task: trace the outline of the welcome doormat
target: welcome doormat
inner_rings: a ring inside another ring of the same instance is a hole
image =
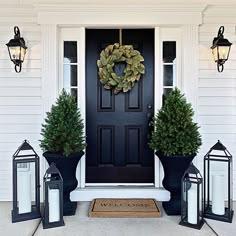
[[[153,218],[160,217],[160,209],[156,200],[154,199],[112,199],[103,198],[99,199],[94,199],[91,203],[89,211],[89,217],[94,217],[115,218],[123,218],[127,217],[134,218]]]

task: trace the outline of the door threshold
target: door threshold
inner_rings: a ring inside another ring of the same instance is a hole
[[[137,186],[150,186],[154,187],[154,183],[86,183],[85,186],[88,187],[104,187],[111,186],[116,187],[123,186],[121,187]]]
[[[73,191],[70,196],[72,201],[91,201],[96,198],[153,198],[159,201],[167,201],[170,199],[170,195],[169,191],[168,191],[163,188],[156,188],[153,186],[115,186],[117,187],[111,186],[88,186],[84,188],[78,188]]]

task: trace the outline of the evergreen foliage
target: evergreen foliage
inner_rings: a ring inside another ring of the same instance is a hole
[[[200,134],[198,130],[199,128],[197,124],[193,122],[193,118],[194,112],[192,108],[190,103],[187,103],[186,99],[179,89],[175,88],[169,95],[166,99],[164,104],[154,118],[153,124],[154,128],[149,146],[153,149],[162,153],[167,156],[174,155],[188,155],[196,153],[201,145],[201,138]]]
[[[66,156],[69,156],[70,154],[82,151],[85,147],[85,138],[83,134],[83,129],[84,127],[80,112],[78,108],[74,97],[68,93],[63,89],[62,93],[60,95],[57,100],[55,105],[52,105],[50,113],[48,112],[45,120],[45,124],[42,124],[41,134],[43,138],[40,141],[40,147],[45,151],[53,152],[57,153],[61,153]]]

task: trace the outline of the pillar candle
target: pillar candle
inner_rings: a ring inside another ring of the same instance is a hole
[[[224,175],[212,175],[212,213],[219,215],[223,215],[225,214],[224,197]]]
[[[19,214],[21,214],[31,212],[31,173],[28,171],[23,171],[18,173],[17,184],[17,192],[18,204]]]
[[[60,220],[60,214],[59,197],[59,190],[57,189],[49,189],[48,193],[49,195],[48,197],[49,201],[49,222],[55,222]]]
[[[188,192],[188,209],[187,207],[188,213],[188,222],[192,224],[197,224],[197,191],[193,189],[190,189]]]

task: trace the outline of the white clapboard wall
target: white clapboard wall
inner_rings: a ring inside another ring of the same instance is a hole
[[[12,155],[25,139],[29,140],[30,144],[35,148],[36,152],[40,153],[38,142],[40,138],[40,132],[42,119],[41,78],[41,35],[40,26],[36,24],[36,15],[31,7],[27,6],[22,6],[19,4],[14,7],[6,5],[0,8],[0,200],[12,200]],[[15,73],[13,63],[10,61],[6,45],[5,44],[15,35],[13,30],[15,25],[19,26],[21,32],[21,36],[24,37],[28,49],[25,60],[22,66],[22,73]],[[7,1],[7,4],[15,2],[13,1]],[[21,1],[16,1],[16,4]]]
[[[203,165],[203,157],[212,146],[219,140],[226,146],[233,156],[234,164],[233,162],[234,172],[233,176],[234,184],[234,199],[236,199],[236,130],[236,20],[235,9],[218,7],[208,7],[203,14],[203,25],[199,27],[199,60],[198,103],[198,121],[201,128],[203,143],[197,159],[198,166],[202,171]],[[214,37],[216,37],[218,30],[221,25],[225,26],[225,31],[224,35],[229,41],[233,43],[230,54],[229,59],[225,64],[223,73],[218,73],[211,51],[212,41]]]
[[[41,32],[40,25],[37,24],[37,16],[32,6],[26,5],[34,1],[32,0],[1,0],[0,7],[0,201],[12,200],[12,155],[25,138],[29,140],[31,144],[40,155],[42,153],[39,147],[40,131],[43,114],[42,110],[41,69]],[[220,7],[208,7],[203,15],[203,25],[199,26],[199,69],[197,119],[201,128],[203,143],[197,158],[197,165],[202,171],[203,161],[203,157],[208,150],[219,139],[229,150],[233,155],[235,160],[236,154],[236,35],[235,31],[236,23],[236,8],[218,6]],[[229,61],[226,62],[224,73],[218,73],[212,57],[210,48],[212,41],[221,25],[225,25],[225,36],[234,44],[231,51]],[[28,49],[21,73],[15,73],[13,64],[9,59],[7,49],[5,45],[14,35],[13,26],[18,25],[26,42]],[[234,161],[234,199],[236,199],[236,161]]]

